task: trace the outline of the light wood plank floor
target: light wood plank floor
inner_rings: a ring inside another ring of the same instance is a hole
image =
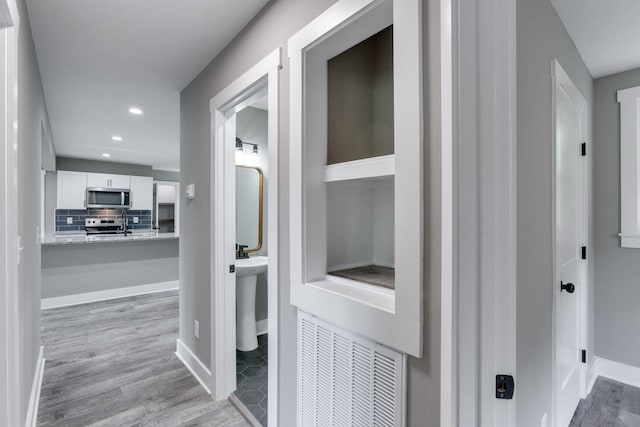
[[[249,426],[241,414],[227,401],[214,402],[174,354],[178,329],[178,291],[170,291],[115,300],[47,310],[42,312],[42,339],[46,361],[38,420],[39,426]]]

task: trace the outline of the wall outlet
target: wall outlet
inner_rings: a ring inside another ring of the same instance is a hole
[[[133,222],[134,224],[138,224],[139,222],[139,218],[137,217],[133,217]]]
[[[199,339],[199,331],[200,333],[199,327],[199,323],[196,319],[194,322],[194,334],[196,339]]]
[[[547,413],[545,412],[542,417],[541,420],[541,427],[548,427],[547,420]]]
[[[68,217],[67,216],[66,221],[68,225],[72,225],[73,223],[73,217]]]

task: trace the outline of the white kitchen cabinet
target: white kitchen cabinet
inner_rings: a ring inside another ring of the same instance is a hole
[[[130,183],[130,176],[126,175],[109,174],[95,173],[87,173],[87,187],[108,188],[129,189],[131,184]]]
[[[57,171],[57,209],[85,209],[85,202],[87,183],[87,173],[83,172],[61,171]]]
[[[153,177],[130,176],[130,185],[132,201],[131,209],[136,210],[153,210]]]

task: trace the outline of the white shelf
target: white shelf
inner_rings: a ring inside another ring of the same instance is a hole
[[[381,156],[341,163],[325,166],[325,182],[331,182],[351,180],[394,176],[395,172],[395,155],[389,155]]]

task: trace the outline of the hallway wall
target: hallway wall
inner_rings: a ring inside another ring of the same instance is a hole
[[[617,101],[617,90],[640,86],[640,68],[596,79],[594,83],[594,139],[593,144],[594,174],[593,178],[594,188],[594,258],[595,266],[594,289],[595,317],[595,355],[618,362],[640,367],[640,344],[637,338],[637,332],[640,328],[640,315],[636,306],[640,300],[640,249],[620,247],[620,172],[620,106]]]
[[[50,136],[51,131],[41,82],[41,78],[26,7],[24,0],[18,0],[18,5],[20,16],[18,78],[18,162],[19,166],[18,181],[18,232],[22,239],[23,250],[21,263],[19,267],[19,295],[20,383],[21,415],[24,425],[40,347],[40,297],[41,287],[40,264],[40,246],[38,229],[40,225],[41,147],[42,126]]]
[[[593,79],[549,0],[517,0],[517,247],[517,423],[518,427],[539,426],[544,413],[551,417],[552,397],[552,315],[553,293],[552,188],[551,140],[552,130],[552,94],[551,61],[556,57],[591,107]],[[591,337],[588,353],[590,359],[593,355]]]
[[[329,7],[334,0],[303,2],[296,0],[271,0],[261,12],[181,93],[181,181],[184,185],[195,183],[197,198],[188,202],[181,197],[180,284],[180,338],[201,361],[209,366],[211,359],[210,324],[210,265],[212,253],[208,238],[210,231],[210,193],[212,174],[210,167],[210,125],[209,100],[244,72],[279,46],[283,47],[283,68],[280,73],[279,209],[280,326],[280,398],[280,426],[287,427],[295,425],[296,405],[296,337],[295,310],[290,304],[288,276],[289,266],[288,198],[289,102],[289,65],[286,48],[288,38]],[[425,226],[424,357],[420,359],[410,357],[408,363],[407,408],[407,427],[430,427],[440,425],[440,269],[439,248],[440,243],[439,188],[440,183],[438,114],[439,103],[436,77],[440,66],[437,60],[428,61],[439,56],[439,13],[437,0],[423,1],[423,30],[425,141],[433,141],[433,146],[425,148]],[[200,322],[200,340],[194,339],[192,331],[194,319]]]

